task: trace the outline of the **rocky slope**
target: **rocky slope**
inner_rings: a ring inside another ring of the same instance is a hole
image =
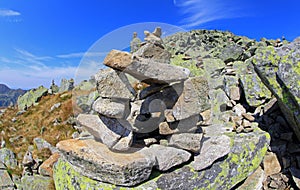
[[[153,33],[145,32],[145,42],[139,44],[141,40],[134,40],[136,51],[131,54],[116,50],[110,51],[103,63],[111,68],[98,71],[90,81],[84,81],[71,92],[61,92],[54,83],[46,93],[53,95],[29,96],[39,90],[34,90],[24,97],[35,97],[33,102],[18,110],[8,109],[0,114],[2,145],[0,159],[1,188],[38,189],[220,189],[297,189],[300,185],[299,110],[299,39],[292,42],[262,39],[258,42],[249,38],[235,35],[229,32],[201,30],[175,34],[164,39],[160,38],[161,31],[158,27]],[[73,80],[65,81],[64,90],[73,89]],[[35,146],[28,146],[29,142]]]
[[[11,105],[15,105],[19,96],[23,95],[26,91],[21,89],[15,89],[17,90],[11,89],[5,85],[4,84],[0,84],[0,107],[6,107]]]

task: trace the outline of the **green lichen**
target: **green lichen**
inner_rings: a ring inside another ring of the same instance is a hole
[[[202,76],[204,74],[204,70],[200,68],[199,69],[196,65],[196,61],[192,59],[193,60],[188,60],[184,61],[184,59],[183,61],[184,55],[180,54],[181,55],[174,55],[173,59],[172,57],[171,60],[171,65],[180,66],[186,68],[190,70],[192,76]]]

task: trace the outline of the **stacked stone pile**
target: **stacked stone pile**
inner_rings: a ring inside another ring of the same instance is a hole
[[[233,82],[228,89],[231,96],[227,97],[226,93],[213,81],[217,81],[214,73],[221,67],[213,63],[206,64],[208,75],[198,76],[191,76],[188,69],[170,64],[170,53],[166,50],[160,36],[162,31],[158,28],[152,33],[145,31],[145,41],[137,51],[132,54],[112,49],[103,62],[109,69],[101,70],[95,75],[96,85],[99,96],[94,102],[90,113],[79,114],[77,118],[79,124],[91,134],[92,138],[82,138],[62,141],[57,144],[58,149],[63,153],[63,157],[59,160],[54,171],[54,178],[58,187],[63,189],[69,187],[71,184],[64,184],[62,176],[58,173],[62,168],[69,173],[76,171],[83,177],[77,180],[79,187],[84,177],[101,182],[101,188],[110,184],[121,186],[135,186],[142,183],[141,187],[147,187],[145,181],[151,180],[151,174],[165,172],[151,188],[158,187],[164,189],[172,189],[183,184],[185,188],[209,187],[211,183],[215,183],[214,187],[223,188],[232,187],[244,179],[258,167],[265,153],[268,142],[268,136],[263,132],[257,129],[253,118],[239,102],[241,96],[238,85]],[[237,129],[242,125],[244,132],[254,132],[244,136],[225,134]],[[139,81],[140,88],[134,88],[127,76],[133,77]],[[230,169],[236,170],[239,166],[244,173],[230,173]],[[198,180],[194,181],[185,175],[199,175]],[[244,159],[246,163],[241,166],[237,165],[238,159]],[[225,171],[227,180],[218,183]],[[229,123],[223,122],[222,118],[232,118]],[[252,155],[246,155],[242,152],[249,149]],[[247,146],[242,148],[240,142],[246,142]],[[178,173],[170,171],[179,167]],[[209,180],[205,179],[207,175],[212,175]],[[221,158],[226,159],[222,162],[217,162]],[[189,181],[183,181],[178,179],[184,179]]]

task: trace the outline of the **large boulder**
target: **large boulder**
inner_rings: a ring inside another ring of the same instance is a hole
[[[48,89],[42,86],[39,87],[31,90],[27,92],[23,95],[19,97],[17,101],[19,111],[20,110],[24,110],[34,105],[40,100],[42,96],[46,95],[48,93]]]
[[[231,138],[231,147],[230,152],[223,160],[218,160],[208,169],[200,171],[196,171],[191,165],[187,165],[173,171],[160,174],[156,174],[156,178],[151,178],[146,182],[133,188],[124,188],[127,189],[194,189],[220,189],[229,190],[242,181],[255,171],[259,166],[267,150],[270,139],[269,135],[265,132],[258,129],[256,129],[253,133],[241,134],[228,133]],[[97,181],[90,177],[86,177],[87,175],[82,175],[83,172],[66,160],[60,159],[54,169],[54,177],[56,188],[61,189],[72,189],[76,185],[81,188],[86,187],[98,189],[106,189],[120,188],[120,186],[113,185]],[[122,156],[123,160],[127,160],[126,157]],[[100,154],[98,158],[101,158]]]
[[[84,176],[97,180],[114,184],[126,186],[132,186],[140,183],[148,179],[152,171],[152,167],[156,165],[156,160],[154,156],[150,156],[142,153],[134,149],[132,153],[118,153],[110,151],[104,144],[91,140],[71,140],[60,141],[57,146],[62,152],[65,158],[59,160],[54,169],[54,176],[56,187],[59,189],[64,189],[72,187],[76,182],[74,184],[70,184],[72,180],[68,183],[64,183],[69,181],[63,173],[70,171],[69,177],[76,181],[77,177],[81,178]],[[80,176],[72,176],[73,174],[77,175],[79,171]],[[70,167],[71,163],[73,167]],[[82,184],[78,184],[80,187]]]
[[[270,46],[266,47],[261,47],[256,50],[256,55],[253,57],[252,62],[259,76],[263,82],[275,96],[277,99],[281,110],[287,120],[294,131],[298,139],[300,140],[300,92],[299,88],[300,74],[300,63],[299,65],[300,57],[300,43],[296,40],[289,44],[276,49]]]

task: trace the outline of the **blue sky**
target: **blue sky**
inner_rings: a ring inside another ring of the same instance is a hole
[[[151,28],[148,22],[158,22],[180,27],[184,30],[197,29],[211,29],[228,30],[238,35],[244,35],[258,40],[262,37],[277,39],[284,36],[290,41],[300,35],[300,0],[294,0],[209,0],[154,0],[150,1],[142,0],[75,0],[0,0],[0,83],[4,83],[13,88],[30,88],[37,87],[42,84],[49,87],[53,78],[59,85],[61,77],[76,78],[77,69],[79,65],[82,72],[85,68],[82,63],[82,56],[89,50],[94,49],[88,53],[83,60],[93,62],[93,72],[101,64],[100,57],[112,48],[119,48],[129,43],[131,36],[124,30],[133,31],[135,26],[139,26],[138,31],[142,31],[143,26]],[[144,23],[144,25],[134,25],[138,23]],[[143,32],[139,32],[141,40]],[[123,39],[117,38],[119,34]],[[100,44],[105,47],[99,48]]]

